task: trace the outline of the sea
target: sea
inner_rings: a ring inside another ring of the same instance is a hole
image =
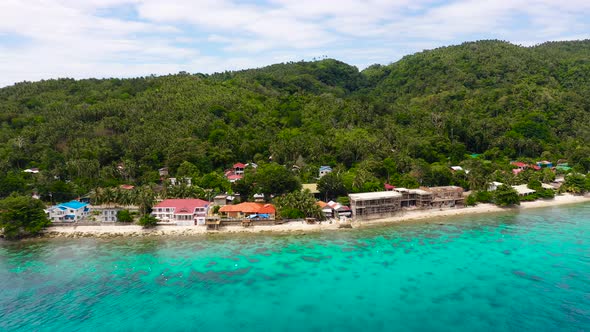
[[[45,239],[16,242],[0,241],[0,331],[7,331],[397,331],[590,331],[590,204],[573,205],[513,212],[455,217],[355,229],[293,235],[245,234],[212,234],[184,237]]]

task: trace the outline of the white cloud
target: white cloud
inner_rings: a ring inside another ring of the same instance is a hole
[[[270,0],[244,3],[237,0],[30,0],[3,0],[0,6],[0,86],[24,80],[35,80],[56,77],[91,77],[130,76],[173,73],[182,70],[193,72],[209,72],[256,67],[280,61],[293,61],[327,55],[362,67],[376,62],[389,63],[408,53],[469,40],[495,38],[528,45],[550,40],[561,40],[571,38],[590,38],[590,0],[559,1],[553,0],[498,0],[492,1],[458,0]]]

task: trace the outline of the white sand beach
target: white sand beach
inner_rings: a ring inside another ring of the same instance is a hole
[[[322,223],[308,224],[301,222],[290,222],[278,225],[255,225],[250,227],[234,226],[223,226],[217,231],[207,230],[205,226],[186,226],[164,225],[149,229],[145,229],[137,225],[103,225],[93,226],[87,225],[65,226],[53,226],[46,229],[43,233],[44,237],[100,237],[108,238],[122,236],[182,236],[224,233],[301,233],[343,229],[337,221],[323,221]],[[576,196],[568,194],[562,194],[550,200],[541,200],[530,202],[522,202],[520,206],[508,208],[502,208],[492,204],[478,204],[477,206],[452,209],[432,210],[406,210],[388,218],[350,222],[348,228],[361,228],[365,226],[372,226],[382,224],[421,220],[426,221],[434,218],[488,213],[509,212],[517,212],[523,210],[572,204],[590,202],[590,196]]]

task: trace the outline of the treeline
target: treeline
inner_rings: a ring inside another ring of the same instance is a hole
[[[83,195],[98,187],[105,188],[122,184],[149,185],[160,181],[159,168],[167,166],[173,176],[189,174],[201,188],[232,189],[223,178],[223,171],[236,162],[277,163],[293,171],[299,183],[315,182],[319,165],[329,165],[339,170],[348,191],[377,190],[387,181],[408,186],[457,184],[466,187],[478,186],[498,170],[510,173],[510,159],[566,161],[578,172],[590,171],[590,41],[554,42],[526,48],[499,41],[480,41],[418,53],[386,66],[374,65],[362,71],[335,60],[279,64],[259,69],[209,75],[180,73],[176,75],[127,79],[80,80],[64,79],[18,84],[0,90],[0,196],[8,196],[11,192],[38,193],[46,200],[59,201]],[[472,175],[451,174],[448,168],[452,164],[468,165]],[[40,168],[40,174],[25,174],[22,170],[34,167]],[[468,156],[473,153],[481,154],[476,160]]]

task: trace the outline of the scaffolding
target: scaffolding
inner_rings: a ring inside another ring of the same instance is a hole
[[[353,194],[349,195],[352,213],[353,218],[361,218],[385,216],[390,215],[401,209],[401,200],[403,195],[401,193],[394,191],[386,191],[382,192],[377,192]]]
[[[423,190],[431,192],[433,196],[431,204],[432,207],[437,208],[461,206],[464,206],[463,188],[456,186],[442,186],[438,187],[422,187]]]

